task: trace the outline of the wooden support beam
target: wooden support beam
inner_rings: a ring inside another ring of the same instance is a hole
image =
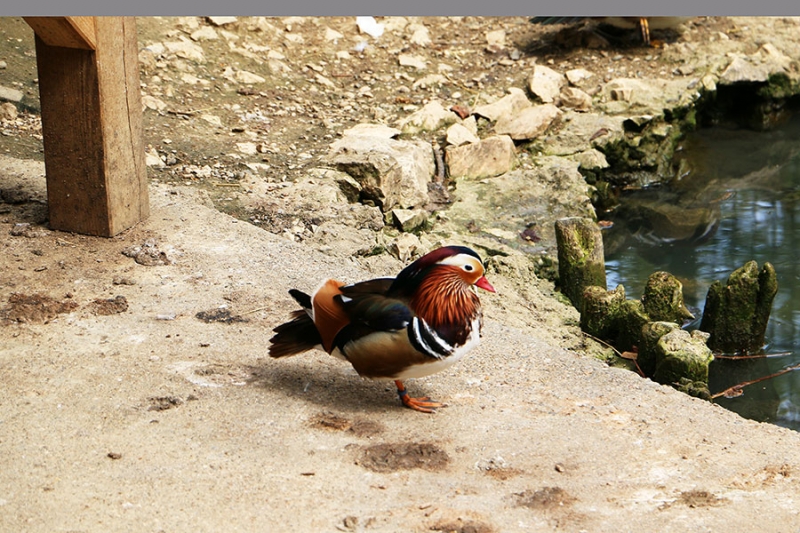
[[[50,228],[102,236],[113,236],[150,216],[143,142],[142,111],[139,79],[137,34],[134,17],[96,17],[93,23],[96,30],[96,50],[49,45],[42,36],[36,35],[36,49],[42,116]]]
[[[96,36],[95,17],[24,17],[25,21],[44,42],[50,46],[96,50]]]

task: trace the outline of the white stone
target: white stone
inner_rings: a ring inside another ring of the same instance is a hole
[[[369,35],[374,38],[377,38],[383,35],[385,29],[383,25],[377,22],[375,18],[370,16],[364,16],[360,17],[356,17],[356,23],[360,33],[364,33]]]
[[[561,106],[567,108],[582,112],[589,111],[592,106],[592,98],[585,92],[580,89],[573,87],[563,87],[560,94]]]
[[[465,144],[479,142],[480,140],[475,134],[462,124],[453,124],[447,129],[446,136],[446,140],[449,145],[458,146]]]
[[[192,40],[197,41],[215,40],[219,38],[217,33],[212,27],[208,26],[204,26],[193,32],[192,32],[190,36]]]
[[[155,148],[151,148],[145,152],[146,158],[146,166],[151,167],[161,168],[165,167],[165,163],[162,160]]]
[[[222,122],[220,117],[215,115],[205,114],[201,114],[199,118],[212,125],[220,127],[222,126]]]
[[[412,33],[410,39],[411,43],[422,47],[429,46],[432,42],[429,32],[428,28],[421,24],[416,23],[414,24],[410,24],[406,29]]]
[[[533,106],[522,89],[516,88],[509,88],[509,94],[490,104],[478,106],[473,110],[474,114],[485,117],[491,121],[496,121],[501,117],[507,115],[515,115],[524,109]]]
[[[486,37],[487,43],[490,48],[503,49],[506,45],[506,32],[502,29],[487,32]]]
[[[258,153],[257,144],[252,142],[243,142],[241,143],[236,143],[237,150],[241,153],[247,155],[255,155]]]
[[[495,124],[495,132],[499,134],[508,134],[512,139],[519,140],[526,140],[533,139],[544,133],[554,120],[561,115],[561,111],[553,104],[543,104],[525,109],[516,115],[510,116],[505,116]]]
[[[579,68],[577,69],[572,69],[565,72],[565,76],[569,83],[577,87],[584,86],[585,82],[594,76],[594,74],[586,69]]]
[[[209,16],[207,18],[209,22],[215,26],[223,26],[231,24],[237,22],[237,16]]]
[[[361,187],[361,196],[373,201],[386,212],[396,207],[409,208],[423,205],[428,202],[428,186],[435,169],[432,149],[429,143],[419,140],[408,141],[356,135],[348,135],[333,143],[325,159],[326,163],[341,171],[346,171]]]
[[[380,124],[361,123],[342,132],[342,136],[359,136],[374,137],[386,139],[397,137],[402,132],[398,129]]]
[[[559,94],[562,86],[566,83],[565,77],[561,74],[548,67],[541,65],[534,65],[534,71],[529,80],[529,88],[532,94],[537,96],[545,103],[552,103]]]
[[[235,80],[241,83],[248,84],[253,84],[262,83],[266,81],[266,79],[254,73],[248,71],[242,70],[237,70],[234,76]]]
[[[512,169],[516,160],[516,155],[513,140],[504,134],[487,138],[476,143],[462,145],[457,147],[451,146],[446,149],[446,160],[450,176],[454,178],[465,177],[463,178],[479,179],[501,175]]]
[[[24,95],[21,91],[11,88],[3,86],[0,86],[0,100],[3,100],[11,102],[21,102]]]
[[[398,59],[400,66],[407,66],[412,67],[418,70],[424,70],[427,68],[427,64],[425,58],[421,56],[408,54],[399,54]]]
[[[163,111],[167,108],[167,104],[161,100],[157,98],[150,95],[142,95],[142,101],[143,109],[149,109],[157,111]]]
[[[199,63],[205,62],[205,58],[203,48],[190,41],[172,41],[170,42],[165,42],[164,45],[168,51],[183,59],[193,60]]]
[[[398,125],[403,132],[412,134],[424,131],[434,131],[443,126],[450,124],[455,123],[457,119],[454,113],[444,108],[438,100],[433,100],[398,123]]]
[[[9,121],[15,120],[18,116],[18,111],[16,107],[13,103],[9,102],[5,102],[0,105],[0,120]]]
[[[335,41],[343,38],[344,36],[343,34],[329,27],[325,27],[324,39],[327,41]]]

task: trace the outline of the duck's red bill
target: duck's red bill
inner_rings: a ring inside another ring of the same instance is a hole
[[[496,291],[492,285],[490,283],[485,276],[481,276],[483,277],[479,278],[475,285],[481,288],[490,292],[495,293]]]

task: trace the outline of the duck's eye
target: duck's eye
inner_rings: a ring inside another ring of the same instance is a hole
[[[466,264],[468,265],[464,265],[463,268],[464,270],[470,272],[474,270],[474,268],[472,265]]]

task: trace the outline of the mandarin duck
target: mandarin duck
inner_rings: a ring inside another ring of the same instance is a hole
[[[649,46],[651,43],[650,30],[674,29],[692,17],[531,17],[530,22],[537,24],[547,25],[552,24],[567,24],[580,21],[587,19],[595,20],[601,23],[623,29],[637,29],[643,43]]]
[[[444,370],[459,360],[479,343],[482,314],[480,301],[474,286],[492,292],[496,291],[484,275],[484,265],[476,252],[464,246],[447,246],[435,250],[421,257],[402,270],[395,278],[379,278],[348,285],[333,279],[326,280],[310,295],[295,289],[288,291],[302,308],[292,313],[292,320],[274,328],[275,335],[270,339],[269,356],[276,358],[295,355],[320,346],[328,353],[348,361],[361,377],[394,380],[400,399],[406,407],[429,414],[442,404],[427,397],[411,398],[402,380],[423,377]]]

